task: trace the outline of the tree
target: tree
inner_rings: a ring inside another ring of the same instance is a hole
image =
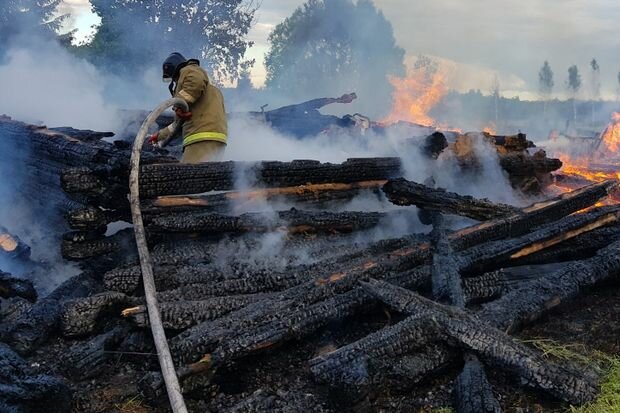
[[[593,125],[594,123],[595,105],[600,96],[600,90],[601,86],[600,79],[600,68],[598,62],[593,58],[590,63],[591,70],[590,77],[591,106],[591,121]]]
[[[539,91],[544,103],[543,108],[543,114],[546,119],[547,104],[551,97],[554,85],[553,72],[548,62],[549,61],[545,61],[539,72]]]
[[[568,75],[567,86],[572,97],[573,105],[573,120],[576,124],[576,116],[577,118],[576,109],[576,98],[582,84],[581,80],[581,76],[579,73],[578,66],[574,65],[568,68]]]
[[[202,65],[220,81],[237,79],[241,70],[252,65],[253,61],[244,60],[246,51],[253,43],[246,39],[258,6],[251,0],[91,0],[93,11],[101,17],[101,24],[91,42],[78,48],[77,52],[82,54],[97,65],[105,65],[113,72],[120,74],[146,67],[159,66],[168,54],[178,50],[188,58],[195,57],[203,60]]]
[[[617,90],[617,100],[620,100],[620,71],[617,76],[618,83]]]
[[[494,76],[492,85],[491,90],[492,95],[494,104],[494,109],[495,125],[498,126],[499,116],[499,112],[500,90],[500,81],[497,72]]]
[[[18,35],[40,35],[46,38],[55,37],[62,23],[65,16],[57,16],[56,11],[61,0],[3,0],[0,4],[0,51],[7,47],[10,43],[11,39]]]
[[[374,116],[386,115],[390,108],[392,88],[387,76],[402,76],[406,70],[403,63],[404,51],[396,45],[391,24],[370,0],[359,0],[356,4],[351,0],[308,0],[305,4],[295,10],[293,14],[278,25],[269,36],[270,48],[264,60],[267,72],[266,85],[269,89],[286,93],[300,99],[321,96],[332,96],[355,91],[360,98],[359,104],[365,113]]]

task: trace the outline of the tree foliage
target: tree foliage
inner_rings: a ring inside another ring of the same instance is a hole
[[[538,75],[539,77],[539,88],[540,94],[544,97],[548,99],[551,95],[553,90],[554,85],[553,72],[548,62],[549,61],[544,61],[544,63],[540,70]]]
[[[601,83],[600,80],[600,67],[596,59],[593,58],[590,63],[591,72],[590,81],[591,94],[592,99],[597,100],[600,96]]]
[[[579,91],[581,87],[582,83],[578,68],[576,65],[569,67],[568,74],[567,86],[570,92],[575,96]]]
[[[101,17],[101,24],[91,42],[80,47],[78,51],[98,65],[105,65],[115,73],[132,72],[137,69],[155,65],[159,66],[169,53],[179,51],[188,58],[196,57],[203,60],[202,64],[220,81],[236,79],[241,71],[250,67],[254,63],[245,59],[245,53],[253,43],[247,39],[258,5],[252,0],[91,0],[93,11]]]
[[[0,3],[0,50],[6,47],[12,38],[18,35],[41,35],[47,38],[55,37],[65,16],[57,16],[56,11],[61,0],[2,0]]]
[[[266,84],[268,88],[299,98],[310,98],[320,96],[332,96],[354,91],[359,95],[364,111],[369,114],[374,107],[389,110],[391,99],[391,86],[388,80],[388,75],[403,76],[405,71],[403,60],[405,52],[396,45],[391,24],[370,0],[360,0],[355,3],[351,0],[309,0],[276,27],[269,37],[270,48],[264,60],[267,72]]]

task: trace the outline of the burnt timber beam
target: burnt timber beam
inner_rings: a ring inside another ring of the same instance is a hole
[[[284,231],[289,234],[326,232],[331,233],[345,233],[368,229],[376,226],[386,217],[386,213],[372,212],[345,212],[335,213],[323,211],[315,212],[292,209],[273,213],[249,213],[238,216],[231,216],[214,213],[192,212],[173,214],[153,218],[147,225],[147,229],[154,233],[205,233],[209,234],[220,233],[270,232],[276,230]]]
[[[258,308],[251,305],[231,314],[229,320],[224,319],[214,325],[209,323],[203,323],[174,338],[171,342],[171,349],[180,362],[187,362],[199,357],[199,351],[205,351],[221,342],[226,347],[227,337],[237,331],[246,330],[247,340],[256,339],[256,347],[247,345],[238,355],[232,350],[222,350],[223,356],[236,358],[248,353],[251,348],[258,349],[262,347],[259,331],[254,333],[247,328],[258,325],[257,329],[263,328],[260,320],[275,320],[276,326],[267,325],[264,329],[281,330],[277,335],[279,340],[293,338],[298,330],[307,333],[323,325],[329,320],[348,315],[364,304],[368,303],[368,297],[355,288],[358,281],[375,277],[383,278],[392,273],[402,273],[430,259],[431,253],[428,244],[418,244],[417,246],[407,247],[385,254],[359,265],[327,275],[317,277],[314,281],[304,283],[285,291],[279,300],[264,303]],[[322,322],[315,322],[312,330],[307,326],[301,328],[277,327],[277,323],[281,322],[288,326],[292,323],[280,320],[292,315],[283,310],[288,306],[306,303],[318,303],[336,293],[343,293],[350,294],[350,298],[342,297],[339,305],[342,311],[329,311],[324,313]],[[517,215],[514,219],[500,219],[498,227],[514,233],[516,228],[507,227],[507,222],[522,223],[521,231],[525,232],[538,222],[551,221],[558,218],[557,209],[570,213],[572,208],[582,209],[581,201],[575,204],[573,196],[552,201],[526,209],[530,212]],[[478,231],[487,232],[491,227],[491,234],[497,236],[500,231],[492,231],[495,220],[459,231],[452,242],[457,251],[470,242],[475,245],[475,241],[480,239],[477,235]],[[408,280],[409,284],[422,283],[429,278],[426,271],[414,272],[411,278],[417,281]],[[467,244],[460,239],[464,236],[469,238]],[[567,210],[566,202],[573,206]],[[576,196],[583,195],[583,191]]]
[[[238,176],[242,176],[247,184],[253,186],[290,187],[308,184],[339,183],[352,183],[362,181],[384,180],[402,175],[400,158],[352,158],[340,164],[323,163],[311,160],[298,160],[290,162],[265,161],[257,163],[213,162],[198,164],[164,164],[142,165],[140,175],[140,191],[144,198],[154,198],[158,196],[198,194],[216,190],[231,190],[235,188]],[[83,169],[66,171],[62,177],[63,188],[69,193],[79,193],[100,195],[113,189],[114,184],[126,189],[126,182],[112,177],[104,171]],[[114,194],[123,190],[113,190]]]
[[[491,219],[518,213],[519,209],[510,205],[494,203],[486,199],[477,199],[470,196],[464,196],[441,189],[436,189],[401,178],[388,181],[383,187],[383,191],[391,202],[397,205],[414,205],[420,208],[437,211],[444,213],[458,215],[468,217],[480,221],[485,221]]]
[[[499,366],[517,374],[531,384],[569,403],[582,404],[592,400],[598,392],[598,377],[593,371],[577,368],[567,363],[557,364],[543,358],[542,354],[519,343],[501,331],[493,327],[492,323],[484,324],[485,317],[477,317],[464,310],[446,306],[424,298],[413,292],[384,282],[372,280],[364,284],[364,288],[383,302],[398,311],[406,313],[410,317],[400,322],[411,329],[429,319],[434,336],[439,336],[450,344],[461,347],[476,354],[491,364]],[[347,353],[351,347],[346,346],[313,363],[314,371],[320,372],[323,365],[330,364],[324,360],[348,360]]]

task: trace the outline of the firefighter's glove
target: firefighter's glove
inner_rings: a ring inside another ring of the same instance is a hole
[[[153,133],[155,134],[150,135],[148,139],[148,142],[153,145],[157,145],[158,141],[158,133]]]
[[[192,117],[192,112],[185,112],[180,108],[174,108],[175,113],[178,118],[184,120],[190,120]]]

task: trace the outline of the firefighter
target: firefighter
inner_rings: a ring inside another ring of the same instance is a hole
[[[178,125],[182,125],[183,150],[182,163],[196,163],[221,160],[227,141],[227,122],[223,96],[219,89],[210,82],[207,72],[201,68],[198,60],[194,59],[186,60],[180,53],[174,52],[163,62],[163,81],[170,84],[169,89],[173,97],[180,97],[188,103],[189,111],[185,112],[179,108],[174,108],[177,121],[171,125],[150,136],[149,142],[153,144],[166,140],[175,133]]]

